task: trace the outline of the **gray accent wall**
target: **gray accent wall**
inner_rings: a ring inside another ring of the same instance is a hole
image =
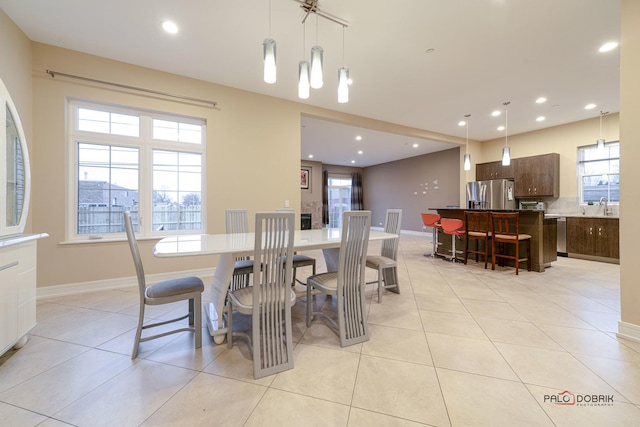
[[[376,228],[384,225],[386,209],[391,208],[403,209],[402,230],[421,231],[423,225],[420,214],[427,211],[431,208],[439,208],[449,206],[458,206],[460,198],[460,148],[452,149],[364,168],[363,179],[364,207],[372,212],[372,225]]]

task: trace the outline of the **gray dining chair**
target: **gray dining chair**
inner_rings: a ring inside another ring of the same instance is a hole
[[[244,256],[236,258],[232,277],[230,287],[233,290],[248,286],[250,283],[250,275],[253,271],[253,261],[247,256]],[[226,234],[231,234],[248,233],[248,215],[247,210],[241,209],[226,209],[225,214]]]
[[[297,269],[309,266],[312,267],[312,275],[316,275],[316,259],[312,257],[294,252],[293,259],[293,270],[292,287],[297,282],[301,284],[306,286],[306,281],[302,281],[297,278]],[[278,212],[296,212],[291,208],[284,208],[275,210]]]
[[[228,320],[227,343],[228,348],[233,348],[233,335],[245,337],[249,340],[252,351],[255,379],[294,368],[291,308],[296,302],[296,294],[291,288],[293,244],[294,244],[295,217],[293,213],[276,212],[256,213],[255,250],[252,285],[228,292]],[[251,334],[233,332],[234,308],[238,314],[252,315]]]
[[[317,274],[307,278],[307,291],[306,312],[307,327],[311,326],[312,321],[319,317],[327,320],[331,329],[338,334],[342,348],[348,346],[369,340],[369,334],[366,311],[365,290],[365,273],[366,257],[370,231],[371,211],[349,211],[343,213],[340,253],[337,271]],[[327,295],[336,296],[337,302],[337,320],[322,311],[316,311],[315,301],[312,297],[312,290],[316,290]]]
[[[366,261],[366,267],[376,269],[377,271],[377,281],[367,282],[367,284],[378,283],[378,303],[381,303],[382,297],[383,289],[388,289],[395,288],[397,293],[400,293],[397,269],[397,258],[399,238],[385,239],[382,243],[380,255],[368,255]],[[387,209],[384,230],[385,232],[399,235],[401,229],[402,213],[402,209]]]
[[[202,311],[201,300],[201,295],[204,290],[204,283],[199,277],[191,276],[165,280],[149,286],[146,285],[145,275],[134,231],[130,211],[123,214],[126,233],[136,271],[140,298],[139,319],[132,354],[132,360],[138,356],[139,343],[176,333],[189,331],[195,333],[195,348],[200,348],[202,340],[202,328],[201,315]],[[144,324],[145,309],[146,305],[158,305],[188,300],[188,314],[169,320]],[[143,330],[181,321],[188,318],[190,326],[171,330],[153,335],[142,337]]]

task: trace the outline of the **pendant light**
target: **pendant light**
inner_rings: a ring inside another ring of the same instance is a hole
[[[264,69],[263,76],[265,83],[271,84],[275,83],[277,78],[276,57],[276,44],[275,40],[271,38],[271,0],[269,0],[269,37],[263,41],[263,53]]]
[[[349,75],[349,68],[345,66],[341,66],[338,71],[338,103],[347,103],[349,100],[349,89],[348,85]],[[344,62],[344,25],[342,28],[343,47],[342,49],[343,57],[343,64]]]
[[[600,130],[599,134],[600,136],[598,140],[597,141],[597,150],[600,151],[604,151],[605,147],[605,141],[602,137],[602,122],[604,115],[608,114],[608,112],[606,112],[600,111]]]
[[[316,12],[316,45],[312,47],[311,52],[311,65],[310,84],[312,88],[317,89],[322,88],[323,84],[323,48],[318,45],[318,15]]]
[[[502,166],[510,166],[510,150],[508,146],[508,106],[510,103],[509,101],[502,103],[505,107],[505,146],[502,151]]]
[[[469,131],[469,120],[470,114],[466,114],[464,117],[466,118],[466,147],[464,157],[464,170],[468,172],[471,168],[470,154],[468,153]]]
[[[310,90],[309,62],[305,60],[299,61],[298,84],[298,97],[301,99],[308,99]],[[305,53],[305,40],[306,34],[304,21],[303,23],[303,58]]]

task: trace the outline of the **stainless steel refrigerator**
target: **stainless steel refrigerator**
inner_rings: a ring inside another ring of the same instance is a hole
[[[497,180],[492,180],[476,181],[467,183],[466,195],[467,205],[467,209],[491,209],[496,210],[503,209],[507,210],[516,209],[516,201],[514,195],[514,180],[499,179]]]

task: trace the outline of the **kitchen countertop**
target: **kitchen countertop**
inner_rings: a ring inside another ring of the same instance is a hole
[[[619,217],[617,216],[609,215],[605,216],[601,214],[599,215],[587,215],[578,213],[562,214],[549,214],[545,213],[545,217],[550,218],[570,217],[583,218],[592,218],[615,219],[619,219]]]

